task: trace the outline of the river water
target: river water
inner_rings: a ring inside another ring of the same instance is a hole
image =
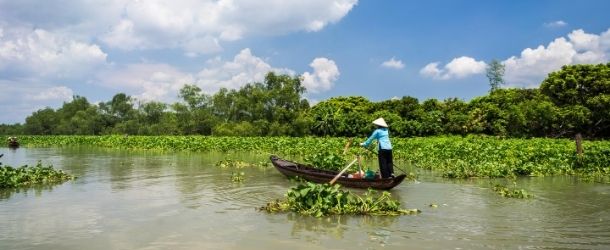
[[[610,249],[610,185],[580,182],[570,177],[522,178],[515,183],[536,196],[532,199],[506,199],[490,190],[493,183],[507,184],[505,180],[476,180],[458,181],[439,178],[432,173],[417,170],[419,182],[404,182],[390,192],[401,201],[403,207],[421,209],[421,214],[394,217],[344,216],[313,218],[290,214],[270,214],[254,209],[282,196],[295,182],[289,181],[273,168],[254,167],[241,169],[245,174],[243,183],[236,183],[231,180],[233,170],[216,167],[215,162],[224,159],[240,159],[250,161],[266,161],[266,155],[246,154],[145,152],[88,148],[22,148],[15,150],[0,147],[1,161],[4,165],[20,166],[41,161],[79,177],[75,180],[51,187],[39,187],[22,190],[0,190],[0,249],[240,249],[524,249],[532,248],[555,249]]]

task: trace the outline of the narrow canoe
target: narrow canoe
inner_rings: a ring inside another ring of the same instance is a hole
[[[8,147],[11,148],[18,148],[19,146],[19,142],[17,141],[8,141]]]
[[[276,169],[287,177],[300,177],[312,182],[323,183],[329,183],[340,171],[334,171],[318,169],[310,166],[290,161],[285,160],[273,155],[269,158]],[[366,179],[348,178],[348,174],[344,173],[336,182],[346,187],[359,188],[370,188],[384,190],[388,190],[400,184],[405,179],[406,175],[402,174],[393,178],[381,179]]]

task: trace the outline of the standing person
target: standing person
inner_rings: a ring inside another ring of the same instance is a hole
[[[389,136],[389,132],[387,124],[383,118],[379,118],[371,122],[377,127],[369,138],[364,142],[359,145],[364,147],[368,147],[373,140],[377,138],[379,147],[378,150],[378,160],[381,174],[382,178],[389,178],[393,177],[393,166],[392,147]]]

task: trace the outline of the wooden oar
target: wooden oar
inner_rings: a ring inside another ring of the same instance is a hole
[[[347,169],[355,163],[358,159],[357,158],[355,159],[349,164],[340,172],[339,173],[339,174],[334,177],[330,182],[331,185],[334,184],[334,183]]]
[[[347,152],[353,140],[353,137],[349,139],[344,148],[343,154],[344,156]]]

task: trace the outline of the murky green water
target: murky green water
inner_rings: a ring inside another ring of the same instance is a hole
[[[238,184],[231,182],[231,170],[218,168],[213,164],[227,156],[218,154],[140,152],[84,148],[0,149],[2,163],[15,166],[34,163],[38,160],[77,175],[78,179],[61,185],[20,190],[0,190],[0,249],[349,249],[514,249],[519,248],[606,249],[610,248],[610,185],[582,183],[568,177],[550,178],[527,178],[518,180],[518,185],[534,194],[535,198],[527,200],[502,198],[491,191],[489,180],[451,181],[420,172],[420,183],[405,182],[391,192],[408,208],[419,208],[423,212],[417,216],[383,217],[342,216],[318,219],[288,214],[269,214],[254,210],[272,199],[280,198],[293,184],[272,168],[245,168],[245,182]],[[265,155],[232,155],[232,159],[265,160]],[[437,208],[428,207],[430,203],[438,204]]]

